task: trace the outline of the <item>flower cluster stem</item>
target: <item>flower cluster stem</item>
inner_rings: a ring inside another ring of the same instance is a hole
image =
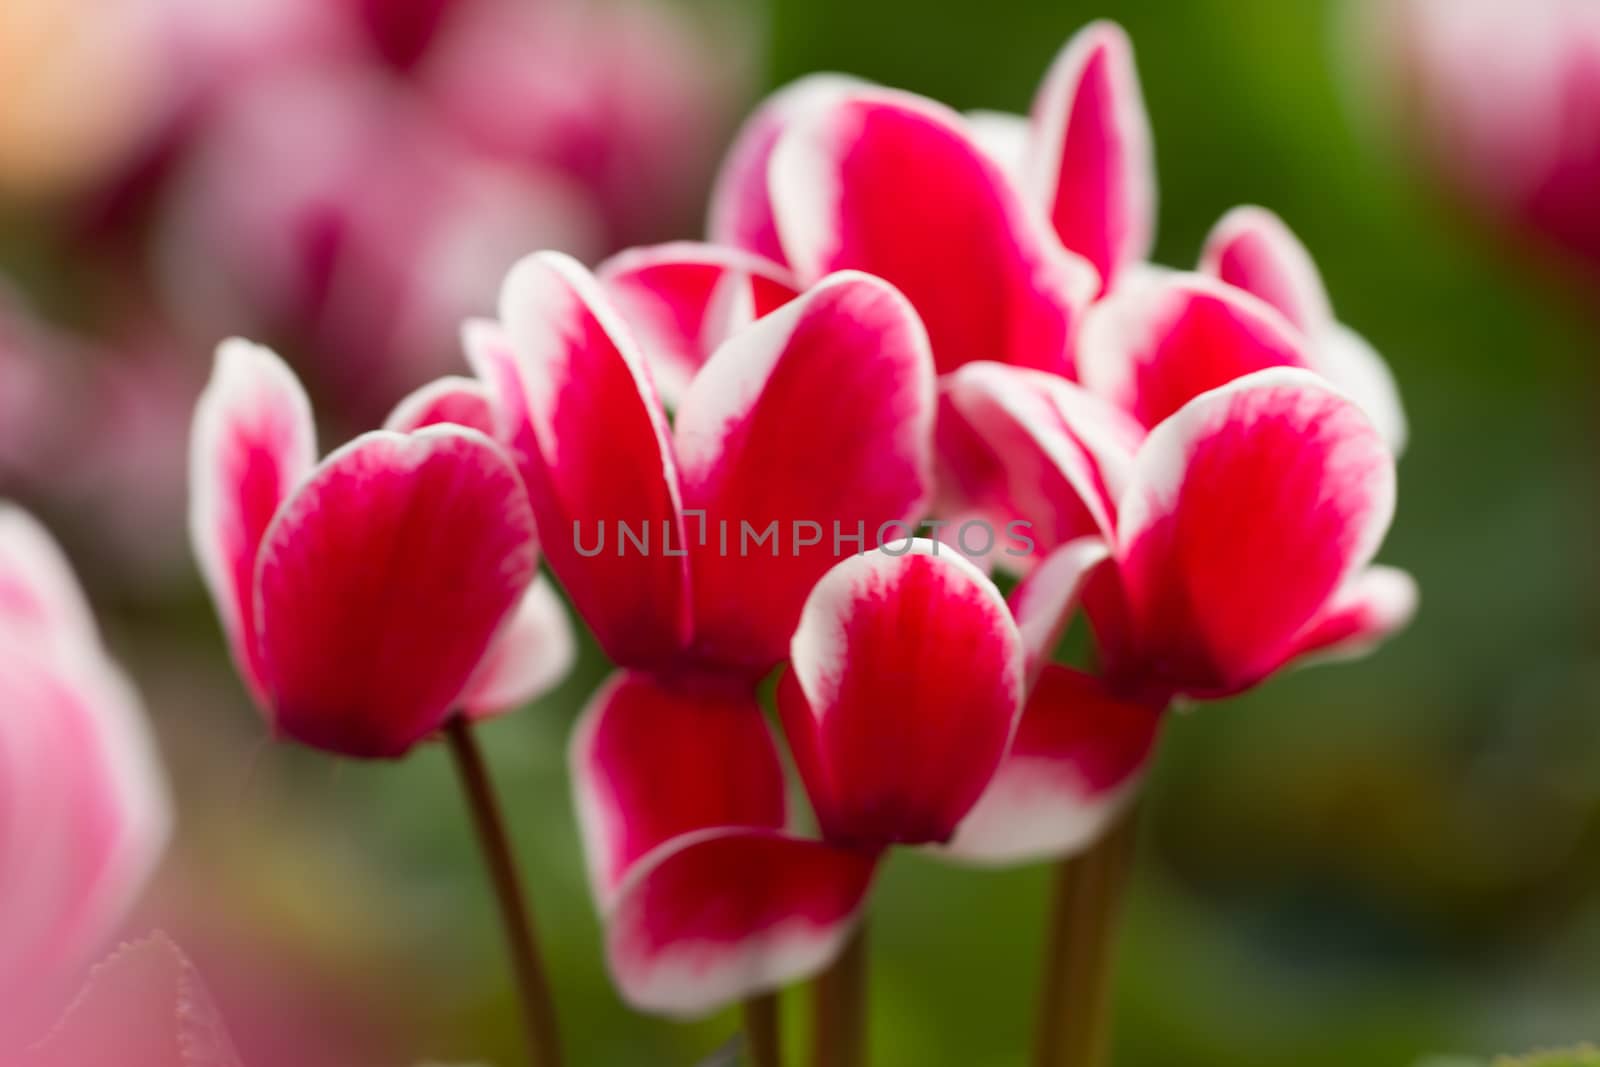
[[[1135,851],[1137,832],[1137,808],[1131,805],[1090,850],[1058,863],[1040,992],[1034,1060],[1035,1067],[1104,1067],[1109,1062],[1111,1038],[1111,993],[1117,930]]]
[[[504,821],[481,751],[465,717],[454,716],[445,730],[448,745],[468,803],[477,836],[497,899],[515,977],[532,1067],[560,1067],[562,1061],[557,1021],[550,985],[537,943],[532,913],[513,854]]]
[[[779,1002],[777,993],[769,993],[750,997],[744,1001],[743,1008],[746,1060],[752,1067],[782,1067],[780,1016]]]
[[[863,917],[836,960],[814,983],[812,1067],[865,1067],[867,1060],[866,1045],[867,981],[866,925]]]

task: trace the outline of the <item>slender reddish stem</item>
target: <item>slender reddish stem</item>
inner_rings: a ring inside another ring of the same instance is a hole
[[[746,1059],[754,1067],[782,1067],[781,1032],[779,1001],[776,992],[752,997],[745,1000],[743,1007]]]
[[[448,744],[468,804],[485,863],[498,900],[506,941],[517,983],[518,997],[527,1039],[530,1062],[536,1067],[560,1067],[562,1061],[557,1020],[550,985],[538,946],[531,908],[523,887],[499,805],[484,760],[468,721],[460,715],[453,717],[446,729]]]
[[[1131,806],[1091,849],[1058,864],[1040,993],[1034,1060],[1036,1067],[1104,1067],[1109,1061],[1111,1037],[1111,993],[1117,930],[1137,841],[1137,808]]]
[[[812,1064],[816,1067],[862,1067],[866,1064],[867,976],[866,922],[863,917],[836,960],[814,983]]]

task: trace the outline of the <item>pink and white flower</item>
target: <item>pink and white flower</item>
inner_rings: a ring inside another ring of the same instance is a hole
[[[75,984],[78,972],[101,947],[153,870],[168,838],[171,816],[166,789],[136,692],[102,645],[87,604],[60,550],[33,518],[10,506],[0,506],[0,1053],[36,1038]]]
[[[351,757],[398,757],[441,728],[453,712],[479,716],[517,706],[560,679],[573,648],[558,601],[535,581],[538,545],[526,492],[509,456],[487,436],[487,402],[471,382],[439,382],[403,403],[385,430],[363,434],[318,463],[310,405],[292,373],[268,350],[234,340],[219,349],[216,372],[196,411],[191,457],[191,533],[200,567],[216,601],[238,668],[278,735]]]
[[[788,831],[781,766],[757,706],[672,706],[662,693],[631,680],[598,696],[574,742],[573,764],[587,852],[601,879],[608,962],[625,999],[639,1008],[671,1015],[702,1015],[735,998],[774,989],[824,968],[846,941],[862,909],[880,855],[890,846],[946,843],[986,787],[1010,744],[1022,703],[1025,659],[1022,636],[995,587],[968,562],[928,541],[909,542],[842,561],[819,581],[806,599],[779,692],[780,714],[820,828],[820,840]],[[695,717],[723,713],[743,723],[751,738],[743,759],[725,762],[733,750],[697,751],[706,734]],[[605,739],[617,714],[651,717],[650,744],[621,745]],[[669,778],[671,787],[645,793],[638,785]]]

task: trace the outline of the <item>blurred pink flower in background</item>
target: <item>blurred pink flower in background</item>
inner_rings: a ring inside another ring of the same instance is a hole
[[[1416,143],[1433,175],[1471,208],[1503,227],[1571,256],[1589,273],[1600,274],[1600,88],[1600,7],[1589,0],[1534,0],[1524,3],[1482,0],[1371,0],[1357,6],[1360,71],[1373,103],[1409,143]]]

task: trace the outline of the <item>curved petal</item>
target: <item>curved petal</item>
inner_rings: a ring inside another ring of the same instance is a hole
[[[1207,237],[1200,260],[1199,271],[1245,291],[1268,303],[1303,333],[1311,334],[1333,322],[1332,309],[1321,277],[1310,254],[1278,215],[1262,207],[1240,206],[1227,212]]]
[[[700,524],[691,549],[696,650],[708,661],[760,675],[783,659],[807,592],[838,557],[875,546],[884,525],[916,520],[930,495],[935,384],[929,342],[913,309],[895,289],[875,278],[848,271],[825,279],[802,297],[746,329],[720,349],[695,380],[677,416],[676,439],[687,510]]]
[[[492,437],[506,449],[526,485],[531,485],[541,468],[538,447],[528,415],[527,398],[511,341],[499,322],[486,319],[469,319],[463,325],[461,338],[467,362],[484,389],[493,430]]]
[[[354,757],[398,757],[439,728],[458,703],[494,636],[535,576],[536,554],[533,519],[519,480],[499,447],[474,430],[440,426],[405,435],[384,431],[365,434],[330,456],[284,506],[265,538],[257,580],[260,645],[276,732],[305,744]]]
[[[824,575],[808,598],[792,644],[792,665],[779,688],[780,715],[826,840],[872,846],[945,842],[988,784],[1008,745],[1021,708],[1025,665],[1022,638],[995,586],[964,558],[927,540],[916,540],[846,560]]]
[[[39,522],[20,508],[0,501],[0,632],[13,631],[20,636],[35,636],[50,644],[61,642],[76,644],[97,642],[97,629],[88,603],[62,550]]]
[[[628,249],[603,263],[595,271],[611,299],[634,332],[666,404],[677,405],[700,368],[723,340],[797,296],[797,285],[788,269],[741,249],[687,242],[677,242],[645,248]]]
[[[270,350],[235,338],[219,346],[213,376],[197,404],[190,444],[190,536],[199,567],[213,598],[238,669],[258,702],[266,702],[266,689],[259,657],[254,581],[261,544],[283,501],[308,477],[316,461],[315,430],[308,398],[290,369]]]
[[[805,76],[771,94],[743,125],[726,156],[713,185],[709,211],[709,237],[712,243],[746,250],[775,263],[785,263],[784,252],[774,223],[769,186],[769,163],[779,139],[799,116],[870,84],[858,79],[840,74],[820,73]]]
[[[1293,657],[1312,657],[1320,661],[1352,659],[1365,655],[1384,639],[1408,625],[1417,610],[1420,595],[1415,580],[1407,573],[1392,567],[1375,565],[1353,576],[1332,599],[1322,613],[1296,639]]]
[[[523,261],[509,275],[502,298],[502,320],[515,352],[534,450],[525,473],[546,556],[572,602],[612,660],[623,666],[649,666],[670,661],[688,641],[690,629],[687,556],[678,478],[663,413],[635,344],[592,276],[568,256],[542,252]]]
[[[515,611],[494,638],[462,696],[461,707],[474,719],[486,718],[534,701],[559,685],[571,671],[577,656],[576,638],[564,606],[551,581],[540,574],[528,588]]]
[[[777,226],[788,261],[805,284],[833,270],[856,269],[887,279],[908,297],[926,323],[941,374],[973,360],[987,359],[1069,374],[1072,368],[1071,340],[1081,308],[1098,284],[1088,263],[1059,246],[996,164],[973,140],[960,116],[920,97],[886,90],[862,90],[807,112],[781,138],[771,160],[770,183]]]
[[[1334,323],[1312,338],[1310,354],[1313,366],[1363,408],[1397,455],[1403,452],[1409,438],[1409,427],[1397,384],[1388,365],[1363,337],[1341,324]]]
[[[1119,515],[1118,569],[1143,662],[1110,665],[1115,672],[1161,677],[1192,696],[1222,696],[1256,683],[1285,659],[1302,629],[1321,613],[1343,584],[1372,558],[1394,514],[1395,477],[1393,456],[1362,410],[1309,371],[1281,369],[1260,372],[1198,397],[1153,431],[1139,455],[1135,479]]]
[[[1012,864],[1070,855],[1092,844],[1134,793],[1153,752],[1163,710],[1113,697],[1098,678],[1053,664],[1045,669],[1024,711],[1012,748],[983,797],[960,826],[945,853],[952,857],[980,864]]]
[[[716,829],[679,837],[651,854],[635,867],[621,887],[605,933],[610,970],[626,1002],[638,1009],[678,1017],[698,1017],[744,997],[775,990],[822,971],[844,947],[863,905],[876,865],[874,856],[766,830]]]
[[[1156,190],[1151,133],[1128,36],[1117,24],[1102,20],[1086,26],[1069,41],[1051,67],[1035,99],[1027,178],[1028,190],[1046,210],[1062,243],[1094,265],[1102,280],[1102,293],[1116,285],[1122,269],[1147,257],[1154,237]]]
[[[1051,553],[1013,592],[1008,601],[1019,628],[1027,658],[1026,685],[1031,688],[1052,657],[1079,605],[1086,584],[1096,569],[1110,557],[1109,547],[1099,538],[1087,537],[1069,543]]]
[[[26,1013],[39,1008],[105,939],[150,875],[170,833],[171,808],[152,740],[148,735],[138,697],[117,667],[88,645],[61,647],[44,656],[35,642],[5,634],[0,641],[0,803],[0,1039],[10,1035],[14,1024],[38,1024]]]
[[[624,671],[613,676],[594,696],[574,728],[569,753],[572,781],[592,889],[602,912],[609,909],[619,886],[633,864],[651,850],[678,835],[707,828],[737,826],[782,829],[786,820],[785,780],[780,754],[752,687],[712,676],[667,679]]]
[[[385,421],[384,429],[400,433],[408,433],[433,425],[456,425],[476,430],[492,438],[496,431],[487,387],[480,381],[457,376],[445,376],[424,385],[403,399]]]
[[[1131,474],[1134,453],[1143,439],[1143,430],[1121,412],[1069,382],[1043,373],[991,363],[968,364],[946,380],[946,394],[973,433],[986,444],[999,463],[998,483],[990,482],[988,503],[1011,517],[1027,521],[1036,552],[1048,553],[1077,538],[1096,535],[1110,541],[1115,527],[1116,503]],[[966,464],[968,480],[982,476],[971,472],[972,461],[947,458],[947,465]]]
[[[1146,427],[1154,427],[1194,397],[1250,373],[1273,367],[1304,367],[1310,365],[1303,337],[1263,301],[1202,275],[1173,273],[1120,289],[1094,306],[1086,317],[1079,345],[1079,371],[1084,387],[1133,415]]]

